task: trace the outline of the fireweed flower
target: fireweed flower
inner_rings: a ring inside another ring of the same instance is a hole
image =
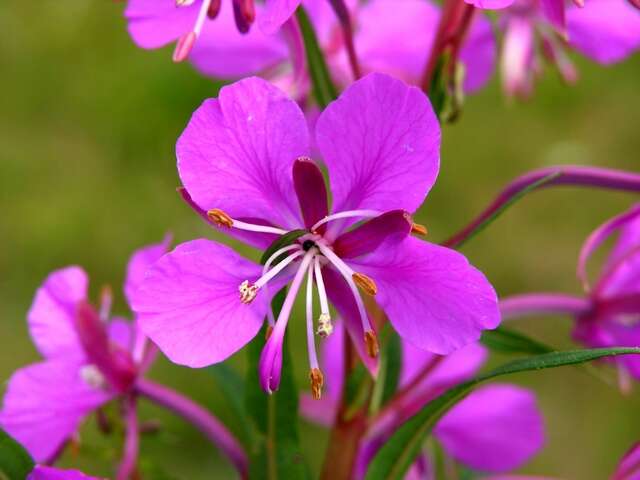
[[[500,25],[505,34],[501,62],[504,88],[508,94],[526,97],[531,95],[535,78],[542,70],[542,56],[555,66],[565,81],[572,84],[577,78],[577,73],[567,54],[567,50],[572,49],[601,64],[606,65],[621,61],[640,48],[640,12],[623,0],[588,0],[583,7],[571,6],[567,7],[565,21],[564,2],[558,2],[563,9],[550,13],[544,6],[552,2],[541,0],[517,0],[508,8],[501,11]],[[538,38],[541,50],[535,50]]]
[[[474,470],[499,473],[509,471],[520,466],[532,457],[544,444],[543,420],[533,393],[526,389],[506,384],[493,384],[479,388],[449,411],[437,424],[433,434],[448,456]],[[363,478],[371,459],[392,433],[427,403],[448,389],[473,377],[486,361],[487,351],[481,344],[473,343],[447,356],[438,356],[416,348],[402,341],[402,362],[398,390],[395,397],[371,420],[362,441],[356,465],[355,478]],[[321,358],[323,367],[328,372],[326,389],[328,394],[319,401],[312,401],[308,395],[301,398],[301,410],[308,419],[329,426],[333,424],[344,383],[344,348],[342,323],[336,325],[336,333],[324,343]],[[434,479],[430,460],[425,452],[411,469],[408,478],[417,479]]]
[[[578,276],[584,286],[585,297],[579,297],[549,293],[516,295],[508,298],[501,302],[501,310],[505,318],[514,318],[536,314],[568,314],[573,316],[576,321],[573,336],[576,340],[591,348],[619,346],[640,346],[640,204],[603,224],[588,237],[581,250],[578,265]],[[591,287],[586,274],[586,265],[593,252],[606,240],[618,232],[618,238],[601,270],[597,281]],[[640,380],[640,361],[634,355],[610,360],[618,365],[621,376],[621,385],[625,390],[629,387],[627,374]]]
[[[84,417],[113,399],[121,398],[132,390],[138,376],[144,372],[152,359],[152,350],[146,348],[146,338],[127,321],[110,316],[111,294],[108,289],[103,290],[100,307],[96,311],[88,302],[88,277],[84,270],[76,265],[52,272],[37,292],[28,315],[28,323],[31,336],[44,361],[20,369],[11,377],[4,399],[4,405],[0,413],[0,425],[27,449],[37,462],[50,462],[56,458],[68,440],[73,437]],[[145,269],[165,252],[169,241],[141,249],[133,255],[128,267],[125,291],[127,298],[140,281]]]
[[[213,21],[221,11],[229,18],[232,8],[235,25],[238,31],[244,33],[248,32],[258,13],[258,22],[261,29],[265,34],[273,34],[291,17],[301,0],[265,0],[264,8],[255,5],[253,0],[129,0],[125,12],[129,32],[135,43],[142,48],[155,49],[177,40],[173,57],[174,61],[182,61],[187,58],[194,45],[207,26],[215,27]],[[229,25],[224,21],[223,30]],[[229,9],[228,15],[225,9]]]
[[[432,45],[440,16],[440,9],[433,3],[423,0],[373,0],[360,5],[355,2],[347,2],[351,10],[355,47],[362,71],[366,73],[375,71],[389,74],[418,86]],[[250,74],[259,74],[297,98],[304,97],[310,90],[309,76],[305,69],[301,39],[296,40],[299,47],[296,51],[295,31],[266,36],[257,32],[242,36],[232,26],[232,18],[221,15],[219,22],[226,22],[225,28],[205,28],[201,39],[193,49],[190,60],[200,72],[211,77],[223,79],[235,79]],[[320,44],[335,81],[345,87],[354,80],[349,63],[342,29],[328,1],[306,1],[304,4],[314,25]],[[484,16],[478,15],[474,20],[459,56],[466,69],[464,86],[466,93],[472,93],[485,85],[495,68],[496,44],[490,23]]]
[[[285,232],[297,229],[307,230],[297,241],[276,251],[263,266],[244,258],[225,245],[203,239],[184,243],[160,259],[148,272],[132,301],[142,329],[173,362],[198,368],[225,360],[256,336],[268,314],[270,334],[258,365],[262,387],[269,393],[279,387],[283,339],[295,299],[305,280],[308,349],[313,389],[319,397],[322,378],[316,356],[314,333],[328,337],[333,330],[329,301],[338,309],[361,356],[375,370],[372,360],[378,350],[375,329],[367,313],[361,292],[375,298],[397,331],[416,347],[439,353],[448,353],[478,339],[482,328],[493,328],[500,322],[495,292],[485,277],[457,252],[413,238],[409,233],[425,231],[409,216],[422,202],[438,176],[440,129],[427,97],[417,89],[383,74],[371,74],[356,82],[322,112],[316,124],[315,141],[329,173],[332,210],[321,169],[308,157],[310,140],[305,118],[298,105],[266,81],[252,77],[222,88],[218,99],[207,100],[195,113],[177,143],[178,170],[185,189],[185,196],[210,222],[251,245],[264,249]],[[277,320],[268,311],[271,297],[290,281],[289,289]],[[315,324],[312,303],[315,292],[320,300],[320,313]]]

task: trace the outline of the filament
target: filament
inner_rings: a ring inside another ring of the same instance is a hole
[[[311,263],[308,268],[306,290],[306,317],[308,352],[310,368],[317,369],[319,368],[315,343],[313,324],[313,277],[314,269]]]
[[[310,230],[313,232],[322,225],[326,223],[334,220],[347,218],[358,217],[370,218],[379,216],[381,212],[372,210],[354,210],[350,211],[345,211],[326,216],[322,219],[312,226]]]

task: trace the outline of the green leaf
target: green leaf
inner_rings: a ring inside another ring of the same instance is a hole
[[[378,377],[375,384],[372,396],[370,411],[375,412],[391,398],[396,391],[398,386],[401,367],[401,346],[399,336],[389,328],[386,340],[380,359],[380,365]]]
[[[244,445],[248,446],[252,443],[251,432],[251,428],[243,400],[245,398],[244,383],[242,379],[232,367],[225,363],[218,363],[207,368],[208,373],[212,375],[216,384],[219,393],[221,393],[230,409],[234,419],[236,419],[238,424],[236,429]]]
[[[292,244],[299,238],[305,234],[309,232],[302,229],[293,230],[279,237],[266,249],[261,258],[260,263],[264,265],[273,254],[278,250],[284,247]],[[274,259],[273,264],[277,264],[279,259]]]
[[[538,370],[582,363],[608,356],[627,354],[640,354],[640,348],[609,348],[607,349],[598,349],[552,352],[531,357],[514,360],[476,378],[450,389],[427,404],[414,416],[403,425],[390,437],[371,462],[367,471],[366,479],[372,480],[403,479],[406,472],[420,452],[423,442],[440,418],[459,401],[469,394],[478,384],[503,375],[521,372]]]
[[[488,330],[484,331],[481,338],[481,342],[492,350],[504,353],[511,353],[538,354],[547,353],[553,351],[554,349],[519,332],[502,327],[492,330]]]
[[[454,244],[444,243],[451,248],[459,248],[471,239],[481,232],[501,215],[509,208],[529,193],[538,189],[558,177],[563,173],[558,171],[559,172],[554,172],[532,183],[516,193],[507,201],[498,208],[488,217],[475,227],[471,233],[467,236]]]
[[[331,79],[322,51],[319,46],[316,34],[310,21],[308,15],[303,7],[299,6],[296,13],[300,26],[304,44],[308,68],[312,83],[312,89],[315,97],[320,107],[324,108],[332,101],[336,99],[338,94],[336,88]]]
[[[245,402],[254,432],[255,441],[250,452],[250,468],[249,475],[251,479],[283,480],[308,478],[308,470],[301,453],[297,421],[298,415],[298,393],[293,373],[292,360],[289,352],[287,338],[284,343],[282,371],[279,389],[270,396],[260,388],[258,373],[258,365],[265,338],[266,327],[265,326],[248,346],[248,370],[246,387]],[[274,298],[273,303],[274,312],[279,312],[286,295],[286,289],[282,289]]]
[[[28,477],[35,465],[33,459],[23,447],[4,431],[0,428],[0,478],[11,480],[23,480]]]

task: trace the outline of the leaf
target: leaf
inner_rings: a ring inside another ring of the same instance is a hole
[[[389,330],[385,344],[380,359],[380,365],[378,377],[375,383],[371,402],[370,411],[375,412],[391,398],[396,391],[398,386],[401,367],[401,346],[399,336],[394,332]]]
[[[316,34],[310,21],[308,15],[303,7],[299,6],[296,13],[300,26],[305,49],[308,68],[312,83],[312,89],[315,97],[320,107],[324,108],[332,101],[336,99],[338,95],[337,90],[331,79],[323,54],[319,46]]]
[[[492,330],[488,330],[484,331],[480,341],[492,350],[505,353],[515,353],[538,354],[552,352],[554,349],[519,332],[502,327]]]
[[[393,479],[402,480],[406,472],[420,452],[423,442],[440,418],[459,401],[469,394],[475,387],[481,383],[496,377],[509,374],[583,363],[605,357],[626,354],[640,354],[640,348],[609,348],[553,352],[547,353],[531,357],[514,360],[476,378],[450,389],[427,404],[420,411],[397,430],[392,435],[378,452],[369,466],[365,477],[370,480]]]
[[[248,369],[245,398],[245,404],[255,433],[253,438],[256,440],[250,453],[250,465],[249,478],[254,479],[282,480],[297,479],[304,479],[308,477],[306,465],[303,460],[299,444],[298,423],[298,393],[293,374],[292,361],[288,347],[288,339],[284,341],[282,372],[279,389],[270,396],[260,388],[257,368],[264,343],[266,328],[263,329],[248,346]],[[286,289],[282,289],[274,298],[272,306],[275,312],[279,312],[286,294]]]
[[[273,254],[278,250],[284,247],[292,244],[299,238],[305,234],[309,232],[302,229],[293,230],[279,237],[266,249],[261,258],[260,263],[264,265]],[[274,259],[273,264],[277,264],[279,259]]]
[[[28,477],[35,465],[33,460],[27,451],[17,442],[3,430],[0,428],[0,478],[5,478],[9,480],[23,480]]]
[[[215,381],[219,392],[223,395],[226,402],[229,407],[234,418],[237,419],[238,425],[237,430],[244,445],[248,446],[252,444],[251,433],[251,428],[243,400],[245,398],[244,383],[236,371],[226,363],[220,363],[208,367],[207,371],[211,374]]]

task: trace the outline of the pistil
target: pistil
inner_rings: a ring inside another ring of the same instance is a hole
[[[272,264],[275,260],[285,253],[299,248],[299,245],[293,244],[282,248],[273,253],[266,261],[262,271],[262,276],[266,275]],[[275,319],[271,308],[268,308],[267,313],[268,321],[267,334],[267,339],[271,332],[270,331],[275,323]],[[265,293],[267,290],[269,285],[265,285]]]
[[[264,286],[293,261],[305,253],[304,251],[300,249],[291,254],[262,276],[254,283],[250,283],[248,279],[241,283],[239,287],[240,299],[243,303],[248,304],[252,302],[255,298],[259,289]]]

